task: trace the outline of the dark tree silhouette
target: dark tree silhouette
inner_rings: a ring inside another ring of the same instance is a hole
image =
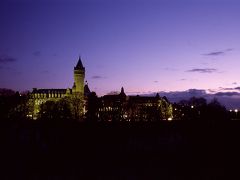
[[[73,118],[72,117],[71,108],[69,103],[68,100],[63,98],[64,99],[62,99],[58,101],[48,101],[45,103],[41,104],[40,109],[39,116],[40,120],[55,121],[65,120],[69,120]]]
[[[175,114],[178,118],[178,119],[191,120],[211,121],[218,121],[227,120],[229,119],[228,114],[228,113],[225,107],[219,103],[219,102],[215,97],[208,105],[206,99],[202,98],[203,97],[199,98],[193,97],[188,100],[183,100],[176,104],[174,104],[174,109],[176,109]]]
[[[87,121],[92,122],[96,122],[98,117],[97,118],[97,113],[99,106],[99,101],[97,96],[95,92],[91,92],[88,96],[87,112],[86,114],[87,120]]]
[[[228,113],[225,107],[222,105],[220,103],[215,97],[208,105],[207,108],[207,113],[206,111],[208,119],[209,120],[214,121],[214,123],[220,122],[222,121],[229,120],[230,118]]]
[[[14,92],[13,90],[7,89],[0,89],[0,115],[1,119],[22,120],[23,120],[27,119],[28,115],[31,110],[31,105],[29,102],[29,96],[28,94],[24,94],[22,95],[18,92]]]

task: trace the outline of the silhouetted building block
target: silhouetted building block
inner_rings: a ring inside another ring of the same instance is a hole
[[[122,88],[120,93],[119,94],[111,95],[106,95],[100,98],[100,104],[97,115],[100,121],[150,121],[167,120],[172,118],[172,106],[165,98],[161,98],[158,93],[155,97],[138,96],[140,95],[134,96],[128,96],[124,93],[124,89]]]

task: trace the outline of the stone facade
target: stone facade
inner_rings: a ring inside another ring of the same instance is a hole
[[[81,105],[80,110],[84,115],[85,111],[86,98],[90,91],[87,84],[84,83],[85,75],[85,69],[83,65],[80,56],[77,64],[74,68],[74,83],[72,89],[71,88],[65,89],[41,89],[33,88],[30,101],[33,103],[34,109],[31,115],[34,119],[36,119],[38,114],[39,113],[41,104],[45,103],[48,101],[57,101],[63,98],[67,98],[72,99],[74,98],[78,100]]]

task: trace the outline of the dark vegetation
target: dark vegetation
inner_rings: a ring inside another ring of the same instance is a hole
[[[193,98],[189,100],[174,104],[174,108],[181,109],[180,113],[177,109],[174,115],[179,120],[171,121],[141,122],[98,122],[93,114],[96,109],[93,96],[89,104],[89,113],[85,122],[79,122],[73,119],[66,119],[64,111],[68,112],[66,104],[62,104],[62,112],[56,114],[57,109],[47,109],[52,112],[49,116],[43,117],[36,121],[29,119],[25,116],[29,107],[25,104],[28,96],[22,96],[18,93],[12,93],[10,96],[5,94],[1,96],[1,138],[3,138],[1,145],[1,179],[105,179],[205,179],[239,179],[238,168],[240,147],[238,147],[240,135],[240,121],[230,121],[230,114],[215,100],[207,104],[204,99]]]

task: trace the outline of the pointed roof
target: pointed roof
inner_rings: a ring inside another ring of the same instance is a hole
[[[88,84],[85,84],[84,89],[84,95],[87,96],[91,93],[90,88],[89,90]]]
[[[125,91],[124,93],[124,88],[122,86],[120,94],[118,95],[122,96],[126,96]]]
[[[124,88],[122,86],[121,90],[121,94],[125,93],[124,92]]]
[[[76,85],[74,81],[73,86],[72,88],[76,88]]]
[[[85,69],[83,66],[81,58],[81,56],[79,56],[78,62],[74,69]]]

